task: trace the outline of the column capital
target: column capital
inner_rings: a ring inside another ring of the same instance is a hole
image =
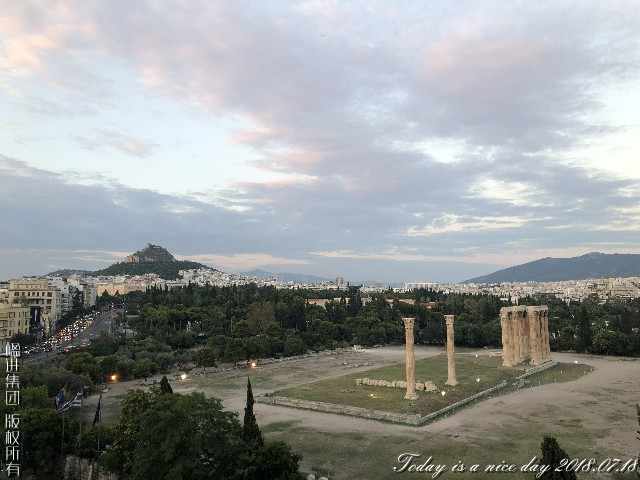
[[[453,325],[454,323],[455,316],[453,315],[444,315],[445,320],[447,325]]]
[[[414,325],[416,318],[414,317],[403,317],[402,319],[404,323],[405,328],[412,328]]]

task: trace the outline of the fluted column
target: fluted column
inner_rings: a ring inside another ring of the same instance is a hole
[[[503,307],[500,312],[502,341],[503,366],[508,367],[513,367],[512,345],[511,316],[511,311],[507,307]]]
[[[447,336],[447,349],[448,371],[448,379],[446,383],[448,385],[453,386],[457,385],[456,373],[455,356],[454,327],[454,315],[445,315],[446,326]]]
[[[548,316],[548,310],[545,310],[542,318],[543,322],[544,342],[543,346],[544,352],[544,361],[550,360],[551,356],[550,345],[549,335]]]
[[[529,333],[530,357],[532,365],[539,365],[541,362],[541,354],[540,347],[542,339],[540,334],[541,330],[541,317],[539,312],[533,308],[529,307],[527,310],[527,314],[529,322]]]
[[[512,317],[512,321],[514,329],[514,339],[513,337],[514,349],[514,365],[521,363],[521,320],[520,313],[517,309]]]
[[[415,388],[416,381],[415,380],[415,364],[414,341],[414,329],[415,317],[405,317],[403,320],[405,328],[405,357],[406,379],[406,389],[405,400],[415,400],[417,396]]]

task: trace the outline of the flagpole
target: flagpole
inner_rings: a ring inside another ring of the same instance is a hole
[[[61,459],[64,455],[63,450],[64,445],[64,441],[65,423],[65,417],[64,413],[66,412],[62,412],[61,417],[62,415],[62,427],[61,446]]]
[[[96,469],[99,477],[99,471],[100,449],[100,433],[99,424],[101,420],[101,402],[102,394],[100,394],[99,400],[94,421],[94,427],[98,429],[97,432],[97,450]]]
[[[82,426],[83,422],[81,421],[79,424],[79,430],[78,447],[78,451],[79,471],[79,477],[82,478],[82,458],[80,454],[81,443],[82,439]]]

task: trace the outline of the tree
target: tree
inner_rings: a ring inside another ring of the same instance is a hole
[[[560,447],[555,438],[551,437],[545,436],[541,445],[542,455],[541,464],[545,465],[551,468],[540,477],[543,480],[576,480],[576,476],[575,472],[562,470],[560,471],[556,471],[557,467],[559,467],[562,460],[570,458]]]
[[[592,331],[591,318],[585,305],[583,303],[579,308],[576,320],[576,350],[579,352],[585,352],[591,349],[593,338]]]
[[[21,404],[27,408],[51,408],[52,402],[48,396],[48,391],[46,385],[42,385],[35,387],[26,387],[21,390]]]
[[[223,356],[226,361],[237,361],[242,359],[246,359],[246,352],[242,340],[237,338],[228,338],[225,347],[224,351]]]
[[[115,355],[108,355],[110,356],[105,356],[100,359],[98,363],[101,377],[106,378],[113,374],[114,372],[118,372],[118,364],[119,358]]]
[[[20,463],[24,469],[32,469],[36,474],[34,478],[61,478],[60,472],[61,454],[68,453],[76,442],[78,431],[78,423],[66,414],[62,415],[57,414],[53,408],[21,408],[16,412],[20,414],[19,429],[20,433],[21,449]],[[64,416],[64,436],[62,426]]]
[[[160,382],[160,392],[163,394],[172,394],[173,390],[166,376],[163,376]]]
[[[205,347],[197,351],[195,355],[195,361],[197,366],[205,368],[206,367],[217,367],[216,359],[216,355],[214,349],[209,347]]]
[[[245,445],[241,437],[241,428],[235,414],[223,411],[220,400],[205,397],[200,392],[189,395],[166,395],[137,391],[129,392],[123,403],[123,409],[112,448],[107,451],[105,461],[109,468],[132,480],[210,480],[219,479],[240,480],[246,478],[242,474],[250,463]]]
[[[70,371],[79,375],[85,375],[95,380],[99,378],[99,374],[100,370],[94,356],[87,352],[80,353],[75,353],[70,355],[66,363],[66,368]]]
[[[243,439],[247,444],[262,447],[264,443],[262,436],[253,411],[254,399],[249,377],[247,380],[247,393],[242,434]]]
[[[300,337],[296,336],[290,336],[285,340],[284,347],[284,355],[287,356],[299,355],[304,353],[305,347],[304,343]]]
[[[272,303],[268,302],[264,302],[262,303],[253,303],[249,306],[246,320],[252,334],[264,333],[269,325],[275,323],[275,311]]]
[[[143,358],[136,361],[133,366],[132,373],[135,378],[145,378],[155,373],[158,369],[158,365],[149,358]]]
[[[114,440],[114,429],[108,425],[98,424],[97,425],[84,428],[77,441],[78,443],[76,451],[80,457],[94,459],[100,455],[98,448],[99,445],[101,452],[106,447],[112,445]]]
[[[256,450],[253,463],[254,465],[247,474],[248,478],[259,480],[265,479],[274,480],[302,480],[302,476],[298,471],[298,465],[301,457],[291,452],[290,447],[283,442],[273,442],[265,445],[263,448]]]
[[[135,450],[137,446],[141,428],[140,422],[142,415],[150,409],[153,404],[156,395],[152,392],[148,392],[140,390],[133,390],[128,392],[122,403],[122,409],[119,421],[115,427],[114,437],[115,439],[112,448],[108,450],[105,459],[106,466],[113,471],[123,474],[130,474],[132,465],[135,461]]]

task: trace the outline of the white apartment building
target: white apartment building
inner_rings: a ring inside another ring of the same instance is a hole
[[[90,278],[82,277],[79,275],[73,275],[67,278],[67,283],[81,292],[83,305],[86,308],[90,308],[96,305],[97,297],[97,288],[94,280]]]
[[[72,310],[73,306],[73,296],[75,287],[64,279],[60,277],[50,277],[48,279],[49,285],[55,287],[60,291],[61,295],[61,314],[63,315]]]

